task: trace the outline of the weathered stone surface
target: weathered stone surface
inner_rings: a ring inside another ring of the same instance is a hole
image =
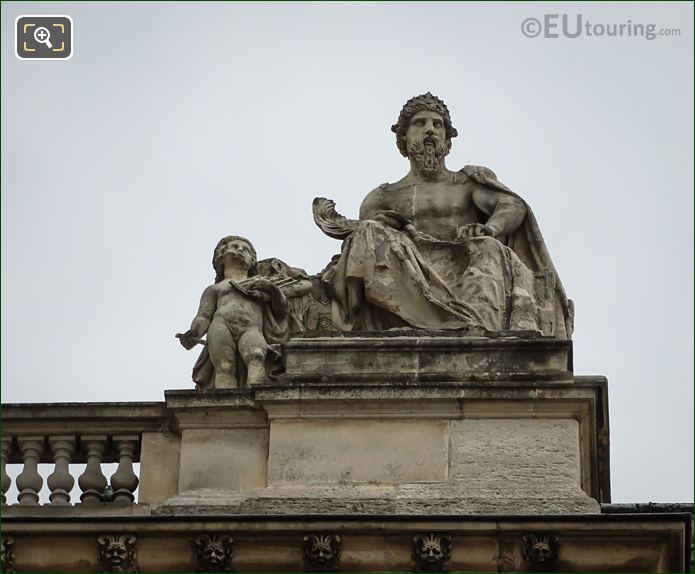
[[[283,345],[283,354],[285,361],[285,373],[280,377],[281,381],[309,381],[408,380],[417,382],[481,380],[485,381],[508,380],[554,380],[573,381],[569,360],[572,342],[549,338],[487,337],[441,336],[419,336],[411,330],[405,336],[377,338],[366,336],[295,338]]]
[[[266,484],[268,458],[268,432],[263,429],[224,429],[220,430],[184,430],[182,435],[179,491],[211,489],[250,490],[263,488]]]
[[[504,489],[512,482],[517,483],[530,491],[534,489],[563,489],[580,491],[579,423],[575,420],[463,420],[452,422],[450,478],[455,481],[493,485],[499,489]]]
[[[599,511],[597,502],[580,491],[554,490],[540,490],[537,485],[530,485],[528,489],[517,483],[508,483],[504,486],[487,484],[445,483],[405,484],[372,486],[352,485],[272,486],[254,493],[242,493],[225,490],[200,490],[183,493],[154,508],[152,513],[170,515],[263,514],[376,515],[388,514],[399,515],[448,515],[453,514],[484,515],[591,514]]]
[[[138,499],[139,503],[149,503],[162,502],[168,498],[174,496],[178,493],[181,452],[181,436],[177,433],[143,433],[141,448],[140,487]]]
[[[293,483],[304,484],[319,482],[337,483],[368,482],[388,483],[445,481],[447,477],[448,461],[448,424],[443,421],[421,421],[377,420],[363,421],[331,419],[325,420],[278,421],[271,426],[268,472],[269,484]]]

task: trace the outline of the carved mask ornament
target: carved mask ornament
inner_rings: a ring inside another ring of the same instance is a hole
[[[14,546],[14,538],[7,536],[2,538],[0,561],[1,565],[0,572],[15,573],[14,566],[15,557]]]
[[[420,571],[431,572],[437,571],[441,572],[445,571],[445,563],[451,558],[452,536],[447,534],[439,534],[431,533],[426,535],[417,534],[413,538],[413,558]]]
[[[219,534],[220,535],[206,535],[200,536],[195,539],[195,543],[197,547],[197,553],[201,563],[202,568],[201,572],[227,572],[231,571],[232,546],[233,540],[232,536]]]
[[[334,571],[337,567],[341,550],[341,539],[339,535],[325,534],[310,534],[303,537],[303,546],[305,565],[305,571],[312,572],[319,572]]]
[[[559,537],[553,534],[539,533],[530,533],[522,536],[522,547],[524,558],[533,568],[543,570],[547,569],[557,561],[559,545]]]
[[[104,535],[98,537],[99,551],[99,560],[101,569],[106,572],[136,572],[137,568],[136,564],[137,556],[136,537],[133,535]]]

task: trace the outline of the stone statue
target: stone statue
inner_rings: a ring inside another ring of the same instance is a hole
[[[188,331],[177,336],[184,347],[189,350],[197,344],[205,345],[193,369],[193,379],[199,388],[238,388],[244,384],[251,386],[264,383],[267,375],[266,364],[270,349],[269,345],[285,341],[289,335],[289,308],[288,297],[301,296],[311,290],[311,283],[301,277],[289,277],[282,273],[276,273],[268,278],[258,275],[256,251],[250,241],[240,236],[228,236],[219,241],[213,255],[213,267],[216,272],[215,283],[207,287],[202,294],[198,311]],[[201,339],[207,333],[207,340]]]
[[[457,133],[444,102],[429,93],[410,99],[401,110],[397,123],[392,126],[398,149],[410,162],[410,172],[396,183],[380,185],[366,196],[360,208],[359,220],[350,220],[336,213],[333,201],[316,197],[313,207],[315,223],[329,236],[344,240],[340,255],[324,272],[321,280],[334,308],[333,319],[335,331],[378,331],[393,328],[532,331],[563,338],[571,338],[573,308],[556,273],[532,211],[521,198],[497,180],[495,174],[485,167],[467,166],[456,172],[446,169],[445,158]]]

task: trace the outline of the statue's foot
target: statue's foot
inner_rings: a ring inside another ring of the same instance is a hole
[[[266,375],[264,363],[265,362],[253,360],[255,361],[250,361],[247,365],[247,385],[252,386],[264,384],[266,381]]]

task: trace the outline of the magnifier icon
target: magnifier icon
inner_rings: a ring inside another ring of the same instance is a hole
[[[50,33],[46,27],[38,27],[34,32],[34,39],[39,43],[45,43],[48,48],[52,49],[52,45],[50,41]]]

